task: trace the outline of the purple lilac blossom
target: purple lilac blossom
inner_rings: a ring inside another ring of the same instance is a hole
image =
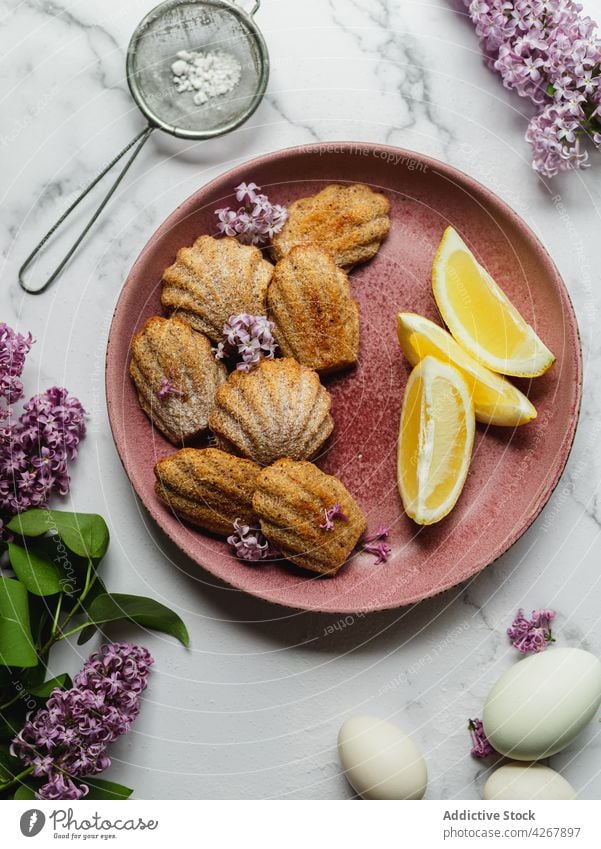
[[[331,507],[323,510],[324,516],[324,523],[320,524],[318,528],[330,531],[334,529],[334,519],[338,518],[344,521],[348,520],[348,516],[344,513],[340,504],[336,503]]]
[[[545,650],[554,639],[551,630],[551,621],[556,617],[556,611],[545,609],[532,611],[532,615],[530,619],[525,616],[523,609],[519,609],[516,616],[507,632],[512,644],[520,653],[524,654],[532,652],[537,653]]]
[[[263,315],[256,316],[245,313],[241,313],[229,317],[223,328],[224,342],[220,342],[213,350],[217,360],[223,359],[230,352],[235,352],[242,360],[236,364],[236,370],[249,371],[264,358],[273,359],[277,345],[273,336],[274,324]]]
[[[237,518],[233,523],[234,529],[234,533],[227,538],[228,544],[234,547],[236,556],[240,559],[251,561],[258,561],[277,556],[278,552],[273,548],[261,532],[246,525],[243,525],[241,519]]]
[[[147,649],[126,643],[113,643],[102,647],[91,656],[75,679],[73,688],[65,691],[54,689],[44,707],[27,715],[26,723],[11,745],[11,753],[33,768],[32,776],[47,779],[36,793],[38,799],[78,799],[87,795],[89,788],[85,783],[77,783],[73,780],[93,776],[105,770],[112,763],[106,752],[109,744],[128,731],[140,711],[140,696],[146,688],[149,670],[154,661]]]
[[[482,721],[478,718],[468,720],[468,728],[472,742],[471,756],[478,759],[484,758],[496,753],[496,751],[491,744],[485,734]]]
[[[243,182],[235,188],[236,198],[239,203],[245,203],[235,211],[229,207],[219,209],[215,211],[218,221],[218,230],[223,235],[236,237],[243,244],[263,245],[282,229],[288,215],[286,207],[278,204],[272,204],[266,195],[262,194],[259,186],[252,182],[247,184]]]
[[[582,5],[568,0],[464,0],[476,29],[487,64],[501,75],[504,86],[531,100],[538,108],[527,129],[526,138],[533,148],[533,168],[543,176],[552,177],[562,171],[586,167],[589,154],[581,148],[582,137],[589,136],[597,149],[601,148],[601,91],[600,87],[601,41],[597,34],[597,24],[589,17],[582,14]]]
[[[68,462],[76,459],[80,442],[85,434],[85,411],[77,398],[70,398],[66,389],[53,386],[45,392],[30,399],[24,406],[23,412],[16,422],[11,416],[0,429],[0,510],[3,514],[14,515],[29,508],[44,506],[52,493],[67,494],[69,490]]]
[[[23,385],[20,379],[24,366],[26,357],[33,343],[31,333],[25,336],[15,331],[4,323],[0,323],[0,399],[4,400],[7,406],[0,406],[0,421],[10,417],[9,407],[23,397]]]

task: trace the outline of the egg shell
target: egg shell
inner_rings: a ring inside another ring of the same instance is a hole
[[[508,669],[492,688],[485,705],[482,718],[485,732],[491,744],[498,752],[515,760],[526,761],[540,760],[558,752],[567,746],[594,716],[601,703],[601,662],[589,652],[572,648],[550,648],[545,651],[525,658]]]
[[[364,799],[377,800],[415,800],[423,798],[427,784],[427,768],[421,753],[410,738],[394,725],[375,716],[363,715],[351,718],[342,725],[338,737],[338,748],[340,759],[348,780],[357,793]]]
[[[490,775],[484,787],[483,796],[484,800],[567,800],[576,798],[576,794],[570,783],[554,770],[540,763],[511,762],[502,766]]]

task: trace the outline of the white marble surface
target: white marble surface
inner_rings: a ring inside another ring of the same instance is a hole
[[[472,28],[452,0],[264,0],[258,19],[270,47],[273,69],[267,98],[248,124],[228,138],[194,145],[155,134],[102,219],[57,285],[41,299],[22,295],[15,274],[25,254],[83,184],[144,124],[127,92],[123,59],[130,33],[153,1],[0,0],[2,115],[0,131],[1,192],[0,221],[2,319],[33,332],[37,340],[27,374],[27,389],[63,382],[91,411],[90,432],[73,473],[73,507],[105,514],[114,540],[104,569],[111,588],[156,596],[185,616],[193,641],[188,651],[166,638],[130,628],[118,632],[142,639],[158,660],[140,719],[128,737],[114,747],[113,776],[134,787],[139,798],[351,798],[334,750],[341,720],[360,710],[391,718],[412,735],[427,756],[430,778],[427,798],[478,798],[484,771],[469,757],[465,718],[478,713],[490,684],[516,658],[503,633],[517,606],[556,606],[559,645],[580,645],[601,654],[599,603],[601,337],[599,333],[601,161],[586,173],[570,175],[545,187],[530,169],[524,134],[528,105],[506,91],[481,62]],[[378,140],[428,153],[463,169],[500,194],[526,219],[550,250],[567,283],[579,317],[585,360],[584,404],[575,446],[563,479],[542,516],[513,549],[468,586],[411,609],[368,616],[329,634],[338,618],[285,611],[224,588],[184,560],[164,540],[134,498],[113,446],[103,400],[103,361],[109,321],[125,275],[142,246],[166,215],[204,181],[246,158],[281,147],[327,139]],[[601,726],[595,722],[566,752],[552,760],[585,798],[601,798]],[[55,665],[78,669],[80,649],[63,647]],[[567,214],[561,217],[549,198],[560,192]],[[601,0],[585,5],[601,20]]]

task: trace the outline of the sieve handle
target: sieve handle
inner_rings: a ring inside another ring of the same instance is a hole
[[[30,294],[42,294],[60,274],[83,240],[86,235],[101,213],[152,132],[154,127],[148,125],[131,140],[108,164],[91,182],[59,218],[25,260],[18,272],[19,283],[22,289]],[[41,286],[31,289],[25,282],[25,272],[48,241],[81,202],[103,178],[133,147],[132,152],[106,194],[77,238],[57,267]]]
[[[252,17],[256,14],[259,9],[261,5],[261,0],[255,0],[254,4],[252,8],[248,13],[249,16]],[[233,1],[236,2],[236,0]]]

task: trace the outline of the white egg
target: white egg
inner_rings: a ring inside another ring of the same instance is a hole
[[[484,800],[535,800],[539,799],[554,800],[576,799],[576,794],[569,782],[553,769],[539,763],[512,762],[502,766],[491,774],[484,787],[483,796]]]
[[[525,658],[508,669],[492,688],[485,705],[482,718],[485,732],[493,747],[503,755],[522,761],[540,760],[558,752],[568,745],[594,716],[601,703],[601,662],[593,655],[583,650],[570,648],[550,648],[545,651]]]
[[[342,725],[338,737],[338,749],[341,762],[351,785],[362,798],[373,800],[414,800],[423,798],[427,784],[427,769],[422,755],[411,739],[399,730],[395,725],[373,716],[364,715],[351,718]]]

